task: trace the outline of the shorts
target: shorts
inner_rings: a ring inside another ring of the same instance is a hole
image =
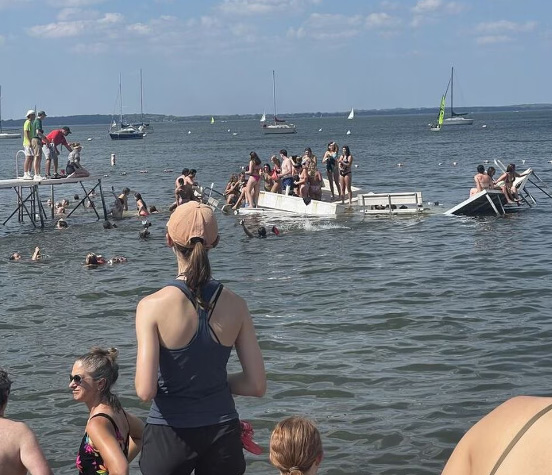
[[[24,152],[26,157],[33,157],[34,155],[34,153],[31,145],[25,146],[24,147]]]
[[[31,140],[32,155],[36,158],[41,158],[42,156],[42,140],[39,138],[34,137]]]
[[[143,444],[139,464],[142,475],[189,475],[195,470],[195,475],[242,475],[246,468],[241,439],[241,428],[238,418],[225,423],[195,428],[177,428],[161,425],[146,424],[143,435]]]
[[[288,185],[290,188],[290,195],[293,190],[294,186],[294,182],[293,177],[282,178],[282,191],[285,195]]]
[[[52,145],[43,145],[42,150],[47,161],[53,159],[54,163],[56,163],[57,165],[58,159],[58,155],[55,150],[55,147]]]

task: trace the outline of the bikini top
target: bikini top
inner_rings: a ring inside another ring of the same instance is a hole
[[[495,475],[497,471],[503,462],[517,443],[522,437],[532,426],[538,420],[552,409],[552,404],[547,406],[532,417],[519,431],[514,438],[506,448],[498,460],[489,475]]]

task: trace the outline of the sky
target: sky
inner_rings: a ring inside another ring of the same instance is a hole
[[[269,114],[273,112],[272,70],[276,78],[276,102],[278,114],[305,112],[335,112],[351,110],[438,107],[453,66],[455,71],[455,105],[469,107],[540,103],[552,103],[552,2],[543,0],[89,0],[0,0],[0,85],[2,89],[2,119],[18,119],[35,106],[51,116],[118,113],[119,74],[122,79],[123,113],[140,113],[140,68],[143,72],[143,110],[147,113],[187,116],[192,115]]]

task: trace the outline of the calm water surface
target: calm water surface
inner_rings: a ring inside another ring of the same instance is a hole
[[[250,226],[276,224],[283,234],[264,240],[247,240],[233,216],[218,216],[222,242],[211,255],[215,276],[248,300],[266,362],[269,384],[265,398],[236,398],[241,417],[254,423],[256,440],[267,450],[270,431],[280,418],[300,412],[318,421],[326,451],[321,474],[438,474],[457,441],[474,422],[505,399],[518,394],[549,395],[552,363],[551,284],[552,254],[550,200],[537,190],[538,208],[500,218],[446,217],[442,212],[466,198],[477,165],[487,160],[515,161],[520,169],[531,165],[544,181],[552,184],[551,113],[512,113],[477,116],[474,126],[430,133],[425,126],[433,117],[384,117],[355,119],[317,118],[296,121],[299,133],[292,137],[267,137],[260,134],[257,121],[156,124],[156,132],[135,143],[110,142],[104,127],[75,127],[71,139],[83,142],[82,163],[103,180],[104,190],[128,186],[163,211],[152,217],[151,240],[139,241],[140,219],[126,217],[115,230],[104,230],[91,211],[76,212],[67,230],[33,230],[28,223],[10,222],[0,229],[0,364],[8,369],[15,380],[7,415],[27,421],[36,432],[56,474],[75,474],[74,459],[87,418],[85,406],[74,403],[68,390],[68,376],[75,358],[94,344],[120,348],[121,375],[116,388],[125,407],[144,417],[149,406],[138,402],[133,386],[135,355],[134,312],[139,298],[158,289],[176,273],[174,257],[164,243],[164,228],[177,170],[196,167],[201,184],[223,187],[230,173],[247,164],[248,153],[254,149],[265,160],[284,146],[294,155],[309,145],[320,158],[329,139],[349,145],[358,165],[353,174],[354,184],[370,191],[422,191],[425,201],[438,202],[425,217],[316,219],[300,217],[247,217]],[[86,252],[128,256],[127,264],[90,270],[82,266]],[[0,142],[0,177],[9,178],[14,175],[14,157],[20,143]],[[44,262],[8,262],[7,255],[17,250],[29,256],[38,244],[48,256]],[[266,456],[247,455],[250,474],[273,474]],[[1,190],[2,222],[16,206],[13,190]],[[81,192],[76,185],[65,185],[56,189],[56,200]],[[117,167],[110,168],[110,153],[117,153]]]

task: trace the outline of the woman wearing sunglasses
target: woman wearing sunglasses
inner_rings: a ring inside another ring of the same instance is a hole
[[[129,462],[140,452],[143,427],[142,421],[123,409],[117,397],[111,391],[118,377],[118,365],[116,361],[118,350],[114,348],[104,349],[97,347],[93,347],[90,352],[78,358],[73,366],[69,386],[71,388],[74,400],[85,403],[90,413],[83,438],[77,455],[76,464],[80,474],[129,475]]]

